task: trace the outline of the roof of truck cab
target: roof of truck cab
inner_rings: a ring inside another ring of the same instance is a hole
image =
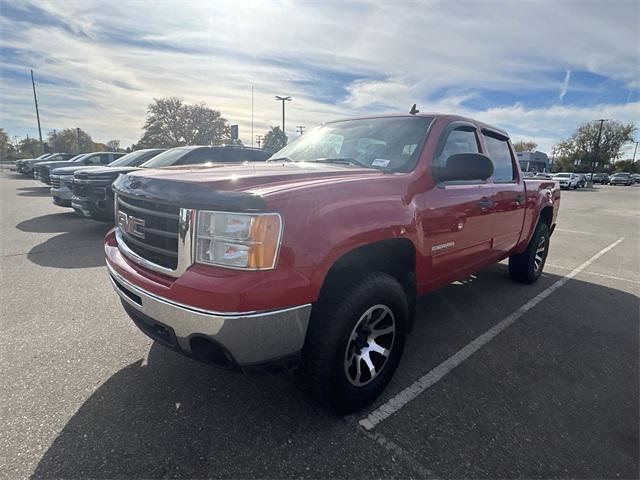
[[[460,121],[472,123],[476,125],[481,129],[488,129],[509,138],[509,134],[505,130],[475,119],[454,114],[431,112],[420,112],[416,114],[404,113],[392,113],[373,115],[358,117],[351,117],[328,121],[323,124],[327,124],[353,120],[361,120],[379,118],[410,117],[424,117],[451,122],[454,121]]]

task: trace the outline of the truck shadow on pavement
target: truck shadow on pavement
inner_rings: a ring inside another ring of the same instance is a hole
[[[34,187],[17,188],[17,196],[30,197],[43,197],[50,196],[50,187],[46,186],[38,186]]]
[[[40,266],[70,269],[77,268],[89,268],[104,265],[103,238],[112,225],[83,218],[72,212],[39,216],[19,223],[16,228],[24,232],[35,233],[62,233],[59,235],[53,236],[32,248],[27,254],[27,259]]]
[[[71,418],[36,467],[34,478],[85,477],[115,478],[200,477],[407,477],[400,463],[391,463],[388,452],[357,432],[355,421],[334,416],[309,401],[286,374],[242,375],[205,366],[154,344],[147,358],[127,365],[102,384]],[[532,417],[527,388],[510,390],[511,385],[495,387],[502,377],[487,371],[495,398],[486,399],[479,416],[475,392],[482,389],[478,379],[462,377],[468,390],[458,400],[440,399],[438,387],[413,402],[424,414],[425,429],[430,429],[429,418],[437,420],[438,436],[426,447],[414,446],[411,438],[403,440],[415,457],[439,462],[449,455],[454,466],[459,465],[465,455],[475,455],[471,464],[511,459],[514,451],[531,460],[518,476],[535,477],[538,466],[559,463],[561,476],[611,476],[614,471],[631,475],[638,443],[637,416],[637,327],[632,318],[576,317],[564,322],[561,311],[557,319],[547,314],[540,321],[552,326],[551,335],[559,336],[585,370],[558,373],[546,364],[558,362],[558,357],[532,356],[530,339],[517,335],[509,350],[519,352],[516,362],[503,364],[509,375],[521,376],[520,382],[528,384],[530,375],[535,383],[536,414]],[[561,277],[547,274],[536,285],[526,288],[507,279],[505,265],[497,265],[463,282],[449,286],[420,300],[415,330],[411,333],[400,368],[378,404],[397,393]],[[564,305],[588,301],[601,302],[604,313],[614,304],[618,312],[637,312],[638,298],[626,292],[574,279],[563,287],[574,301],[553,293]],[[590,462],[593,457],[612,462],[611,470],[571,471],[580,461]],[[582,444],[598,438],[598,446],[615,445],[595,455]],[[618,367],[622,381],[613,385],[606,373]],[[587,347],[572,345],[576,337],[589,332]],[[492,412],[492,406],[507,403],[508,418],[500,419],[504,411]],[[484,348],[495,358],[501,354],[494,343]],[[572,441],[567,443],[567,432],[562,420],[570,420]],[[445,422],[453,423],[449,438],[441,431]],[[380,465],[386,463],[395,469],[383,472]],[[549,426],[549,418],[557,419],[558,424]],[[558,398],[568,403],[562,411]],[[495,292],[500,292],[501,303],[496,302]],[[491,451],[482,449],[491,440]]]
[[[32,233],[56,233],[67,232],[72,233],[90,224],[95,224],[98,222],[89,221],[82,218],[71,210],[65,211],[61,210],[61,213],[49,214],[28,219],[17,224],[16,227],[20,231]]]

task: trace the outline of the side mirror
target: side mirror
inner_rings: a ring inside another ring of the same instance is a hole
[[[448,158],[444,167],[440,171],[436,178],[440,181],[457,181],[480,180],[485,180],[492,176],[494,171],[494,167],[492,161],[485,155],[478,153],[460,153],[452,155]]]

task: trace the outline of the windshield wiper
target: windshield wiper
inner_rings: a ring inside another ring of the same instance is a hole
[[[285,156],[285,157],[270,158],[265,162],[275,162],[280,161],[289,162],[293,162],[295,161],[290,158]]]
[[[325,158],[321,158],[312,161],[320,163],[330,163],[357,166],[367,168],[375,168],[371,166],[363,163],[353,158],[347,157],[329,157]]]

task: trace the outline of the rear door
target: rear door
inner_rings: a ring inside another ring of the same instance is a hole
[[[514,248],[519,239],[523,226],[526,203],[526,194],[524,182],[520,177],[516,164],[516,158],[508,138],[499,132],[487,129],[482,129],[482,138],[486,154],[492,161],[494,165],[490,198],[491,206],[492,251],[499,256],[503,256]]]
[[[492,185],[486,181],[481,179],[463,182],[441,182],[434,188],[427,192],[421,216],[425,242],[425,256],[431,260],[431,272],[428,283],[436,283],[460,277],[477,270],[478,266],[484,263],[491,247],[491,230],[489,222],[489,206]],[[434,172],[444,166],[448,157],[457,153],[480,153],[480,145],[477,128],[474,124],[457,121],[451,123],[443,132],[435,151],[432,167]]]

